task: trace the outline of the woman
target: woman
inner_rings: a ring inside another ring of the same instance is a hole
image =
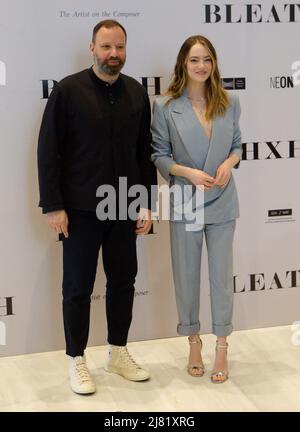
[[[153,161],[164,178],[177,188],[170,205],[173,212],[170,223],[171,246],[173,273],[179,319],[178,334],[188,336],[190,351],[187,369],[190,375],[197,377],[204,375],[204,367],[201,355],[202,344],[199,334],[200,329],[199,314],[201,252],[203,237],[205,233],[208,256],[213,333],[217,336],[215,361],[211,378],[212,383],[223,383],[228,379],[227,350],[227,337],[232,331],[233,291],[233,275],[232,250],[235,220],[239,215],[238,198],[231,170],[238,165],[241,157],[241,135],[239,127],[240,106],[237,96],[229,96],[222,87],[215,49],[209,40],[197,34],[188,38],[183,44],[179,52],[172,81],[165,96],[156,100],[154,104],[152,132],[153,136]],[[202,210],[204,217],[203,223],[187,223],[192,220],[184,216],[178,221],[178,188],[186,198],[184,189],[188,184],[194,194],[201,189],[204,195]]]

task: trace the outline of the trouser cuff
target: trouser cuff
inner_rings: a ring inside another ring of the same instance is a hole
[[[212,329],[214,334],[219,337],[228,336],[232,333],[233,329],[233,325],[232,324],[226,325],[217,325],[213,324]]]
[[[200,330],[200,322],[190,325],[186,325],[178,324],[177,328],[177,332],[179,335],[190,336],[190,335],[198,333]]]

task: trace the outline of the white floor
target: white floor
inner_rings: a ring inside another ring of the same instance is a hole
[[[0,358],[0,411],[71,411],[128,412],[137,411],[154,412],[161,411],[168,412],[189,411],[193,412],[206,411],[300,411],[300,344],[292,344],[292,329],[288,326],[235,332],[229,338],[230,379],[224,384],[215,385],[210,382],[209,373],[213,363],[215,338],[212,334],[202,336],[204,345],[203,354],[206,370],[204,377],[200,378],[190,377],[185,370],[188,350],[187,338],[183,337],[140,342],[128,344],[130,351],[137,360],[151,369],[152,377],[151,381],[138,383],[126,381],[122,377],[104,372],[103,365],[106,348],[102,346],[87,349],[86,354],[88,364],[97,386],[97,391],[94,395],[82,396],[74,394],[69,387],[67,372],[68,361],[63,351],[51,352],[21,356]]]

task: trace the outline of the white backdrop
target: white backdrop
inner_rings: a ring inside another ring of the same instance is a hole
[[[94,25],[103,18],[117,18],[128,31],[128,55],[124,72],[140,80],[144,77],[160,77],[161,93],[165,90],[170,78],[179,48],[184,40],[192,34],[203,34],[213,42],[218,53],[222,78],[244,78],[245,88],[231,90],[239,95],[242,108],[241,126],[244,146],[244,160],[235,174],[240,199],[241,215],[237,227],[235,241],[235,296],[234,325],[236,330],[288,324],[300,319],[300,241],[300,202],[299,197],[300,149],[299,106],[300,86],[287,85],[292,74],[291,64],[300,58],[299,46],[300,34],[300,7],[297,2],[267,1],[234,1],[230,7],[226,2],[165,0],[111,0],[107,1],[85,0],[2,0],[0,6],[0,128],[1,147],[0,168],[1,211],[0,336],[0,355],[9,355],[63,349],[64,343],[61,310],[61,245],[47,228],[38,205],[36,158],[37,136],[46,101],[43,97],[42,80],[57,80],[90,66],[92,62],[88,48]],[[158,234],[138,239],[139,271],[130,340],[136,340],[175,336],[177,322],[170,259],[168,223],[163,221],[156,229]],[[92,319],[89,345],[104,344],[106,339],[106,325],[104,307],[104,277],[100,262],[92,303]],[[203,333],[211,331],[207,267],[205,263],[202,275],[201,320]],[[269,217],[268,210],[291,209],[285,216]],[[152,102],[154,89],[148,88]]]

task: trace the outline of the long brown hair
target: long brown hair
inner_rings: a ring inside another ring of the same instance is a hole
[[[168,103],[173,99],[179,98],[182,94],[187,85],[188,80],[187,67],[187,59],[191,48],[196,44],[201,44],[208,50],[212,63],[212,71],[210,76],[206,82],[206,93],[207,105],[206,118],[209,120],[219,115],[223,117],[229,105],[229,99],[226,90],[222,87],[220,74],[217,62],[217,55],[215,49],[210,41],[202,35],[194,35],[185,40],[179,51],[174,71],[174,75],[166,93],[170,98],[167,103]]]

